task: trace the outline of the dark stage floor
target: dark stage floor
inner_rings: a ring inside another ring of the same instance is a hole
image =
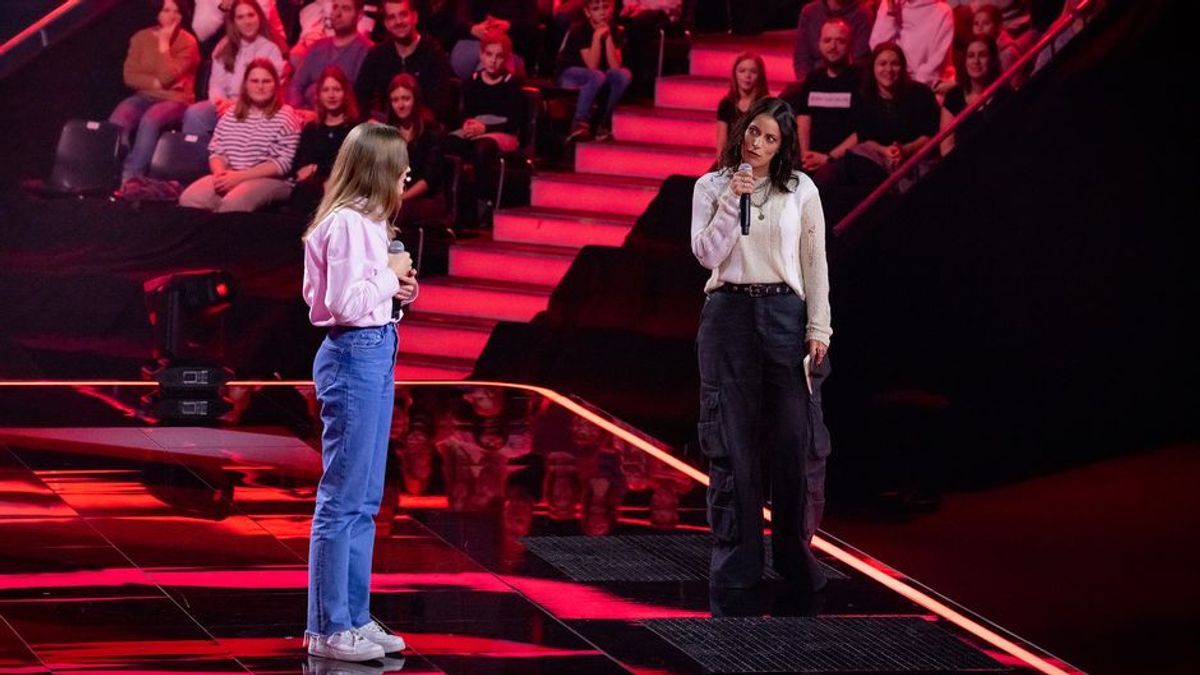
[[[708,587],[703,475],[667,454],[666,448],[582,404],[545,390],[495,385],[416,385],[399,387],[388,495],[378,521],[372,610],[379,621],[404,635],[411,648],[399,658],[353,666],[306,658],[301,646],[305,609],[307,540],[314,488],[320,468],[309,386],[281,384],[233,387],[234,409],[219,427],[162,426],[149,419],[139,402],[147,387],[82,382],[73,386],[0,387],[0,673],[316,672],[515,673],[898,672],[1079,671],[824,533],[816,545],[833,581],[817,596],[794,593],[773,575],[754,592],[712,593]]]

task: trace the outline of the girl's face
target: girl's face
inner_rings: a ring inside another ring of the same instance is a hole
[[[749,93],[753,91],[759,79],[759,71],[756,62],[751,59],[746,59],[738,63],[735,69],[735,77],[738,89],[743,93]]]
[[[760,169],[769,168],[770,162],[779,151],[781,143],[781,134],[779,126],[773,116],[764,113],[759,115],[752,120],[745,131],[742,142],[741,161],[750,164],[757,173],[761,173]]]
[[[976,12],[973,17],[973,21],[972,28],[974,35],[995,38],[998,33],[998,28],[992,20],[991,16],[986,12]]]
[[[235,7],[234,19],[234,23],[238,32],[244,40],[251,41],[257,37],[261,27],[261,23],[258,14],[253,7],[246,3],[240,3]]]
[[[341,83],[336,79],[332,77],[327,77],[321,84],[318,95],[320,103],[323,109],[329,112],[337,112],[342,110],[345,98],[345,92]]]
[[[157,20],[160,27],[167,28],[173,28],[181,23],[182,19],[182,14],[177,3],[173,0],[164,0],[163,4],[157,15]]]
[[[276,82],[270,72],[262,68],[252,68],[246,76],[246,90],[252,104],[257,107],[267,107],[275,99],[276,89]]]
[[[900,77],[900,60],[898,55],[894,51],[888,50],[880,53],[874,63],[874,73],[878,84],[880,88],[886,91],[890,91],[896,84]]]
[[[505,52],[503,46],[496,43],[488,44],[488,45],[481,50],[480,57],[481,64],[485,72],[491,76],[496,76],[502,73],[505,67],[508,56]]]
[[[983,78],[986,74],[988,69],[989,51],[986,44],[982,42],[977,41],[969,44],[966,51],[965,58],[965,65],[968,76],[973,79],[977,80]]]
[[[390,95],[390,103],[392,110],[396,117],[402,120],[406,120],[410,118],[413,112],[414,104],[414,97],[412,91],[404,87],[397,87]]]

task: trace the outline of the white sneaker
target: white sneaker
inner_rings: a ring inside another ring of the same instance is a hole
[[[381,647],[387,653],[394,653],[402,651],[406,648],[406,644],[402,637],[390,633],[385,629],[376,621],[372,621],[365,625],[354,629],[357,634],[369,641]]]
[[[352,662],[359,662],[383,658],[385,654],[383,647],[367,639],[354,630],[346,630],[327,636],[311,636],[307,638],[308,654],[316,656]]]

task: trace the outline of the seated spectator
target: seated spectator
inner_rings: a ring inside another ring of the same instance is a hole
[[[855,64],[865,62],[870,54],[869,38],[871,34],[872,20],[869,10],[862,0],[814,0],[804,6],[800,13],[793,60],[795,81],[802,82],[807,74],[819,68],[823,68],[825,64],[820,46],[821,34],[826,23],[833,19],[842,19],[850,29],[850,40],[847,55]]]
[[[481,210],[485,213],[495,205],[488,199],[497,192],[499,157],[501,152],[513,152],[520,146],[519,135],[526,116],[526,100],[522,90],[522,81],[507,69],[513,43],[505,33],[492,33],[484,36],[481,45],[480,60],[484,67],[473,74],[463,88],[463,126],[448,137],[446,147],[448,151],[467,158],[475,168],[476,190],[480,197]]]
[[[920,150],[937,133],[940,118],[938,104],[930,88],[911,79],[903,50],[895,43],[884,42],[876,46],[872,53],[871,67],[867,72],[861,94],[853,106],[854,131],[847,150],[841,160],[829,163],[813,177],[820,186],[842,186],[869,190],[881,183],[909,157]]]
[[[621,8],[619,21],[626,31],[628,38],[622,61],[634,76],[633,90],[639,96],[652,96],[654,83],[658,73],[658,60],[661,36],[660,31],[667,29],[679,21],[682,13],[682,0],[624,0]]]
[[[389,105],[388,123],[398,128],[407,145],[410,169],[407,185],[402,193],[403,207],[401,211],[401,222],[412,223],[436,219],[445,215],[446,209],[442,188],[444,168],[442,149],[441,129],[431,109],[425,105],[420,84],[413,74],[403,73],[394,77],[387,90]]]
[[[952,83],[954,74],[951,53],[954,31],[953,12],[945,0],[883,0],[879,6],[870,38],[870,44],[873,49],[882,43],[895,42],[902,49],[909,65],[909,74],[916,82],[932,87],[941,82]]]
[[[501,32],[508,34],[515,45],[522,45],[521,56],[514,56],[514,63],[509,65],[509,71],[518,74],[524,74],[526,61],[534,59],[538,37],[538,17],[536,0],[459,0],[460,15],[463,23],[469,27],[466,35],[462,36],[453,47],[448,47],[451,51],[451,61],[454,72],[464,82],[480,67],[480,42],[486,34]]]
[[[567,137],[568,142],[589,140],[592,136],[591,118],[593,105],[602,88],[607,86],[608,92],[607,100],[596,135],[598,140],[605,140],[611,137],[611,116],[632,80],[632,73],[622,66],[623,30],[612,22],[613,8],[611,0],[586,0],[584,7],[585,20],[575,24],[568,31],[558,60],[558,86],[580,90],[571,133]]]
[[[294,69],[298,69],[309,51],[317,42],[337,35],[335,12],[339,12],[337,0],[314,0],[300,9],[298,18],[299,26],[299,35],[290,52],[290,60]],[[375,27],[375,21],[365,10],[364,0],[352,0],[352,13],[356,18],[355,31],[368,40]],[[373,3],[371,8],[372,14],[377,10]],[[344,6],[340,11],[345,12]]]
[[[293,163],[295,184],[291,198],[292,205],[300,212],[310,214],[315,211],[324,193],[324,184],[330,175],[334,161],[343,142],[350,131],[359,122],[359,113],[351,84],[345,73],[338,66],[329,66],[322,73],[317,82],[316,120],[306,124],[302,130]]]
[[[812,173],[822,169],[831,159],[840,159],[850,147],[854,131],[853,104],[860,86],[860,71],[852,66],[850,56],[851,26],[842,19],[834,18],[826,22],[821,31],[820,46],[823,64],[806,76],[793,107],[796,113],[801,165],[805,172]]]
[[[328,67],[337,66],[353,83],[372,45],[360,31],[363,14],[363,0],[331,0],[328,17],[332,36],[319,39],[310,45],[287,88],[285,100],[295,108],[311,110],[316,108],[318,96],[317,87]]]
[[[948,4],[956,11],[963,7],[973,14],[986,5],[992,5],[1000,11],[1000,22],[1007,33],[1011,36],[1020,36],[1031,27],[1031,6],[1039,4],[1030,0],[948,0]]]
[[[1005,72],[1020,58],[1021,50],[1017,43],[1004,28],[1000,11],[995,5],[985,4],[974,12],[972,20],[972,36],[986,38],[994,42],[999,54],[1000,72]]]
[[[202,45],[209,47],[223,35],[228,13],[234,5],[233,0],[196,0],[195,15],[191,23],[195,35]],[[286,39],[286,33],[277,8],[276,0],[257,0],[270,28],[262,32],[275,41],[281,52],[286,58],[289,48]],[[206,54],[211,52],[205,47],[202,51]]]
[[[429,97],[428,106],[439,120],[449,120],[457,117],[457,101],[453,98],[450,84],[452,73],[448,56],[436,41],[424,39],[417,28],[419,15],[412,0],[383,0],[384,24],[388,35],[385,40],[371,49],[365,58],[356,80],[355,91],[365,116],[376,110],[388,110],[392,82],[397,74],[412,74]]]
[[[735,58],[732,70],[729,89],[717,106],[717,127],[716,146],[718,157],[726,143],[729,131],[754,102],[769,95],[764,60],[760,55],[744,51]]]
[[[227,13],[225,35],[214,49],[212,68],[209,76],[207,100],[197,102],[188,108],[183,119],[183,131],[188,134],[207,135],[212,133],[220,116],[233,105],[240,92],[247,64],[259,58],[270,60],[281,73],[284,67],[284,60],[275,40],[266,35],[271,29],[257,0],[234,0],[231,10]]]
[[[958,66],[958,84],[946,94],[941,112],[941,127],[945,128],[964,110],[979,98],[989,86],[999,78],[1002,73],[998,47],[991,39],[979,36],[968,43],[962,62]],[[955,132],[942,141],[941,150],[943,155],[949,154],[955,146],[956,141],[968,137],[977,131],[984,117],[982,109],[961,123]],[[993,99],[984,106],[992,107],[997,100],[1002,100],[1009,91],[1005,88],[997,90]]]
[[[241,92],[236,103],[220,117],[209,146],[211,174],[194,182],[180,195],[180,205],[220,212],[253,211],[267,204],[288,198],[292,185],[284,179],[290,173],[299,138],[298,121],[292,108],[282,102],[282,88],[278,71],[270,60],[258,59],[247,66]]]
[[[132,36],[123,68],[124,83],[136,92],[118,104],[108,120],[124,129],[125,144],[131,146],[124,164],[121,181],[145,175],[162,130],[180,125],[189,103],[194,99],[195,77],[200,60],[196,38],[182,28],[188,18],[186,0],[162,0],[159,4],[156,25],[139,31]]]

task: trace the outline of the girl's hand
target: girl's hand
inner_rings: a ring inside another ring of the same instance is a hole
[[[813,367],[821,365],[825,359],[829,346],[817,340],[807,340],[808,349],[808,353],[811,359]]]

